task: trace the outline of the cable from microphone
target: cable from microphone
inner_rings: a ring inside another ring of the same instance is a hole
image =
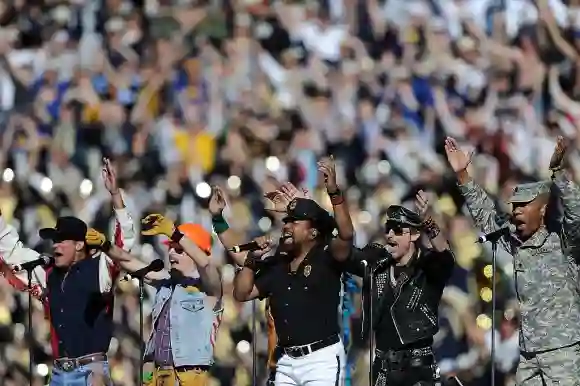
[[[164,269],[165,265],[162,259],[154,259],[149,265],[134,272],[126,275],[120,281],[128,281],[134,278],[140,279],[145,277],[148,273],[153,272],[158,272]]]
[[[45,267],[51,266],[54,262],[54,258],[52,256],[44,255],[39,255],[39,258],[25,263],[19,264],[13,266],[13,271],[16,272],[26,271],[30,271],[40,266]]]

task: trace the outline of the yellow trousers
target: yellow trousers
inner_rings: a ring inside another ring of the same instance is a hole
[[[206,386],[209,375],[207,371],[198,370],[176,371],[171,368],[158,368],[153,371],[153,378],[149,381],[144,383],[144,386]]]

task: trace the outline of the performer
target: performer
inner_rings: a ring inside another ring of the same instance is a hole
[[[101,251],[91,255],[90,250],[99,247],[105,237],[93,229],[88,232],[87,225],[81,220],[74,217],[60,217],[54,228],[46,228],[39,231],[40,238],[54,241],[54,267],[45,268],[39,267],[34,269],[32,277],[33,284],[43,300],[51,328],[51,342],[54,360],[50,385],[59,386],[72,384],[79,385],[112,385],[106,354],[108,350],[113,331],[113,284],[119,272],[118,267]],[[116,180],[116,174],[109,161],[105,160],[103,171],[105,185],[111,194],[116,216],[115,240],[117,244],[130,250],[134,244],[135,236],[132,219],[126,210]],[[0,218],[0,255],[4,257],[6,263],[13,266],[38,259],[39,253],[23,246],[15,229]],[[26,272],[17,276],[26,278]]]
[[[247,301],[257,298],[269,298],[278,337],[278,344],[283,354],[277,364],[275,385],[331,385],[342,384],[344,377],[345,351],[339,335],[338,311],[343,262],[347,259],[352,251],[353,228],[349,213],[336,181],[333,158],[318,163],[319,170],[325,175],[325,183],[333,204],[336,223],[329,214],[314,201],[297,197],[288,206],[285,222],[289,224],[284,236],[290,240],[292,247],[286,258],[271,258],[273,266],[264,274],[256,277],[260,259],[272,248],[271,241],[264,238],[255,239],[263,249],[248,255],[243,268],[236,276],[234,282],[234,297],[239,301]],[[332,239],[332,232],[336,225],[338,236]]]
[[[145,277],[146,282],[157,289],[152,314],[152,331],[145,350],[145,360],[154,362],[155,368],[153,374],[147,374],[150,380],[145,384],[160,386],[170,385],[191,386],[205,385],[209,377],[208,371],[213,362],[213,352],[218,328],[223,314],[222,297],[222,283],[220,273],[211,259],[211,234],[196,224],[183,224],[176,228],[170,220],[157,213],[144,218],[142,235],[163,235],[169,238],[167,244],[169,248],[166,269],[159,272],[150,272]],[[121,248],[113,247],[107,253],[127,271],[134,272],[147,265]]]
[[[235,253],[230,251],[238,242],[236,236],[229,226],[223,215],[223,211],[227,204],[225,194],[220,187],[214,186],[212,189],[212,195],[210,199],[208,209],[212,216],[212,222],[214,230],[217,235],[219,240],[239,268],[244,265],[248,252]],[[268,375],[267,385],[274,385],[276,365],[281,353],[276,344],[277,339],[274,322],[271,314],[269,300],[266,301],[265,314],[267,323],[268,345],[268,359],[267,363]],[[291,245],[291,239],[285,240],[289,242],[287,244],[282,238],[278,244],[278,249],[276,255],[280,253],[284,253],[283,248],[287,245]],[[270,265],[265,263],[256,274],[264,274]],[[298,191],[294,186],[294,191]],[[279,191],[278,194],[283,194]]]
[[[363,327],[373,330],[376,343],[375,359],[373,363],[373,386],[424,386],[440,384],[440,377],[432,349],[433,337],[438,332],[438,309],[444,288],[453,273],[454,258],[447,242],[429,213],[429,207],[426,195],[420,191],[416,197],[417,213],[398,205],[388,207],[385,231],[387,244],[386,248],[378,244],[372,244],[363,249],[363,253],[354,254],[353,259],[366,259],[373,273],[373,316],[372,325],[368,319],[363,321]],[[430,239],[432,249],[423,248],[420,244],[421,233]],[[369,294],[369,277],[365,277],[363,294]],[[370,310],[367,296],[363,304],[366,317]],[[352,268],[355,273],[361,274],[360,264],[354,264]]]
[[[534,385],[557,384],[561,386],[580,385],[580,306],[577,289],[578,266],[574,260],[580,241],[580,197],[578,186],[571,182],[562,169],[562,162],[566,147],[560,136],[550,163],[556,188],[560,191],[564,214],[561,226],[555,230],[548,229],[545,224],[546,212],[550,194],[550,182],[541,182],[522,184],[515,187],[510,201],[512,205],[511,221],[516,227],[516,232],[506,240],[502,240],[500,245],[514,257],[514,276],[521,313],[520,328],[520,359],[516,379],[517,385]],[[484,190],[471,179],[467,171],[472,158],[459,149],[454,139],[447,137],[445,147],[447,157],[458,178],[459,186],[476,225],[487,234],[508,224],[497,224],[498,214],[493,203]]]

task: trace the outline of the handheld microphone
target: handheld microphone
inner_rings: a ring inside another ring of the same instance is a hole
[[[513,224],[508,225],[510,226],[506,226],[499,229],[495,231],[479,236],[476,242],[477,243],[484,243],[489,241],[494,242],[498,241],[500,239],[505,236],[507,236],[511,233],[515,231],[515,226],[513,226]]]
[[[50,266],[54,263],[54,259],[52,256],[44,255],[40,255],[39,258],[34,260],[13,266],[14,272],[30,271],[39,266],[44,267]]]
[[[246,252],[246,251],[250,252],[257,251],[262,249],[258,244],[256,241],[253,241],[248,243],[237,245],[228,250],[234,253]]]
[[[144,278],[148,273],[153,272],[158,272],[164,269],[165,265],[162,259],[154,259],[149,265],[134,272],[130,274],[126,274],[120,281],[128,281],[134,278]]]

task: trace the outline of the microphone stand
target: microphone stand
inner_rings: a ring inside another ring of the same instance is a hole
[[[34,378],[33,372],[34,372],[33,356],[34,345],[33,326],[33,319],[32,315],[33,311],[33,307],[32,303],[33,299],[32,294],[32,273],[33,269],[27,269],[28,291],[28,321],[27,332],[29,348],[29,376],[29,385],[32,386]]]
[[[491,386],[495,386],[496,362],[495,364],[496,347],[496,343],[495,339],[496,333],[496,303],[497,299],[496,288],[497,255],[497,250],[499,239],[495,240],[491,240],[492,250],[492,314],[492,320],[491,343],[491,351],[490,355],[491,361]]]
[[[257,307],[255,298],[252,302],[252,386],[257,386],[257,336],[256,319]]]
[[[143,385],[143,377],[144,355],[144,319],[143,305],[144,297],[144,276],[138,277],[139,283],[139,343],[140,347],[139,366],[138,374],[139,386]]]
[[[374,292],[374,270],[370,268],[369,273],[369,281],[370,279],[369,288],[370,293],[369,298],[369,375],[368,373],[369,381],[369,385],[372,386],[373,384],[373,370],[374,348],[373,320]],[[369,268],[365,267],[365,271]],[[366,271],[364,275],[366,276]]]

